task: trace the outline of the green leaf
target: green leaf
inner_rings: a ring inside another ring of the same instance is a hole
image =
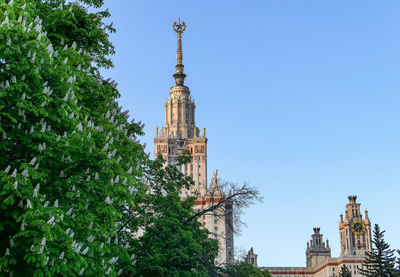
[[[12,195],[9,196],[2,202],[7,205],[12,205],[14,204],[14,200],[12,196]]]

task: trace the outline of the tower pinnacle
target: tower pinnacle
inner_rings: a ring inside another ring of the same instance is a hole
[[[186,77],[187,76],[183,73],[184,67],[184,66],[182,62],[183,58],[182,47],[182,34],[185,30],[186,28],[186,24],[183,20],[181,24],[180,17],[178,22],[174,22],[173,26],[173,30],[177,33],[178,37],[177,44],[177,57],[176,72],[173,76],[175,79],[177,87],[178,86],[182,86]]]

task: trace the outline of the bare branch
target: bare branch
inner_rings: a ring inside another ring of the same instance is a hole
[[[241,220],[241,216],[243,213],[243,209],[248,207],[259,201],[263,200],[262,196],[260,196],[259,190],[255,187],[251,187],[246,183],[241,186],[235,183],[219,180],[218,181],[218,186],[211,186],[206,195],[198,201],[204,201],[205,207],[194,214],[183,222],[185,223],[189,222],[206,214],[212,213],[215,217],[224,218],[228,216],[232,216],[233,225],[236,233],[239,233],[240,227],[245,223]],[[231,214],[227,214],[228,211]],[[223,209],[224,207],[228,209]]]

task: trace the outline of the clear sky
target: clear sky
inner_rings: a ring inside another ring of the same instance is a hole
[[[348,195],[357,195],[363,211],[367,207],[373,224],[378,223],[386,232],[386,240],[395,248],[400,248],[400,92],[400,1],[349,1],[345,0],[329,1],[314,0],[294,1],[208,1],[155,1],[107,0],[106,5],[110,10],[117,32],[110,37],[116,47],[115,68],[103,74],[118,81],[121,94],[120,104],[136,119],[145,122],[145,135],[141,141],[147,143],[147,151],[153,152],[153,139],[156,127],[164,125],[164,102],[174,82],[172,76],[176,59],[176,36],[171,27],[173,22],[180,17],[189,25],[183,36],[183,58],[187,77],[185,82],[196,102],[197,127],[207,127],[208,145],[208,176],[217,168],[222,179],[238,182],[246,182],[259,187],[265,201],[248,209],[244,216],[247,226],[235,241],[235,246],[247,250],[253,245],[261,266],[304,266],[306,242],[310,239],[313,227],[320,227],[324,237],[329,239],[333,256],[338,256],[340,252],[338,226],[340,213],[344,211]]]

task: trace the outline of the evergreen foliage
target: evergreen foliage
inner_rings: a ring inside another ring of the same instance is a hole
[[[400,250],[398,250],[400,249],[396,250],[397,254],[396,265],[397,275],[400,276]]]
[[[399,272],[395,268],[395,263],[394,250],[390,249],[390,245],[384,241],[384,235],[385,231],[381,231],[379,225],[375,224],[373,235],[374,237],[372,241],[373,245],[371,251],[367,252],[361,269],[359,269],[360,274],[367,277],[389,277],[398,276]]]
[[[349,268],[344,264],[343,266],[342,264],[342,266],[339,273],[339,277],[351,277],[352,275],[352,274]]]

